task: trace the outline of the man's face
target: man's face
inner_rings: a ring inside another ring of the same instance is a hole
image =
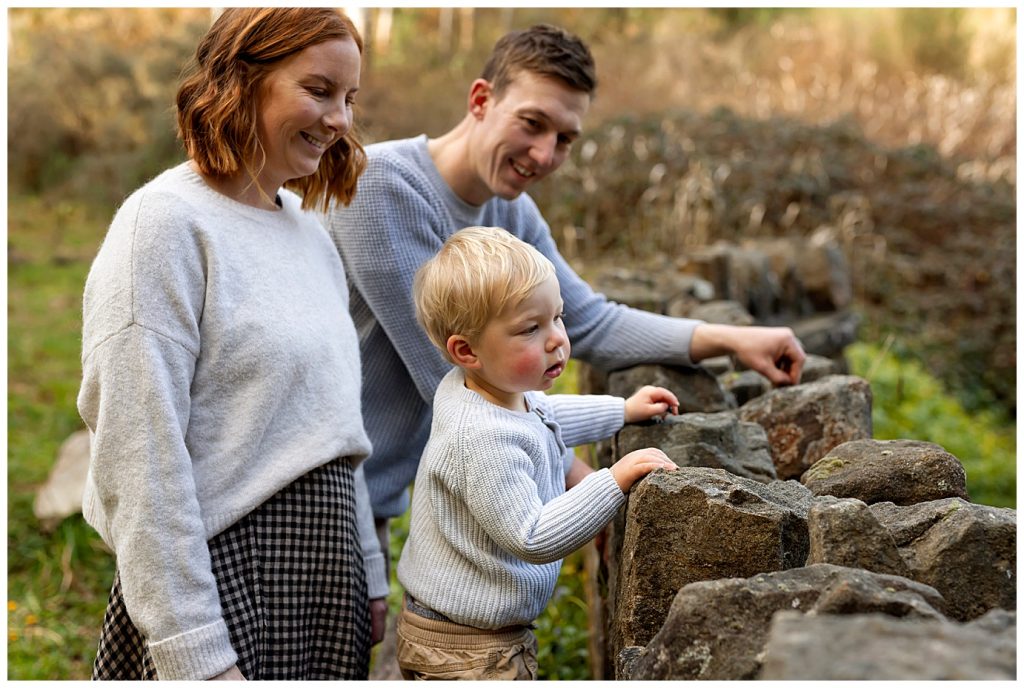
[[[583,119],[589,107],[590,97],[586,92],[574,89],[557,79],[524,72],[518,72],[497,101],[486,82],[478,81],[479,90],[471,92],[471,110],[476,122],[469,150],[469,162],[472,167],[473,187],[465,200],[480,205],[494,195],[507,200],[514,199],[531,185],[557,169],[565,160],[573,143],[580,135]]]

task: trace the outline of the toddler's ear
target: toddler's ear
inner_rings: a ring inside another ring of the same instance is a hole
[[[471,369],[479,367],[479,362],[471,344],[463,335],[451,335],[446,342],[448,352],[452,360],[461,367]]]

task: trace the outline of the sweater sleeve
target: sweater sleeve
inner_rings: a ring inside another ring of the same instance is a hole
[[[356,520],[363,556],[369,599],[385,598],[390,590],[385,561],[385,554],[377,537],[374,519],[364,473],[364,462],[360,462],[354,472],[356,499]]]
[[[607,395],[583,395],[561,394],[559,395],[548,395],[545,399],[553,417],[560,427],[563,441],[568,447],[578,446],[609,438],[624,426],[625,400],[621,398]]]
[[[527,451],[506,437],[504,443],[492,434],[490,441],[467,437],[460,453],[465,467],[465,501],[471,514],[495,543],[515,556],[531,564],[543,564],[559,560],[581,547],[598,533],[612,518],[625,499],[610,471],[603,469],[588,476],[573,488],[545,504],[541,501],[533,475],[534,465]]]
[[[198,350],[197,313],[201,313],[203,276],[194,245],[180,239],[156,218],[141,209],[131,226],[112,227],[91,272],[86,289],[83,335],[83,381],[78,400],[79,411],[93,435],[89,478],[108,518],[102,529],[115,553],[127,612],[145,638],[160,679],[206,679],[227,669],[237,660],[222,615],[194,482],[191,459],[184,440],[190,412],[190,388]]]
[[[573,356],[607,371],[648,363],[691,366],[690,345],[694,330],[702,321],[661,315],[632,308],[609,301],[601,294],[597,293],[576,273],[559,252],[546,223],[531,199],[524,195],[521,216],[517,223],[521,228],[518,236],[534,246],[554,264],[564,303],[566,329],[573,346]]]
[[[439,381],[452,368],[418,325],[412,294],[413,279],[420,266],[440,250],[446,238],[446,224],[442,219],[444,210],[427,201],[434,196],[422,181],[396,161],[384,154],[371,158],[368,168],[360,178],[358,192],[350,206],[335,206],[324,221],[344,261],[346,273],[367,303],[409,372],[423,400],[430,405]]]

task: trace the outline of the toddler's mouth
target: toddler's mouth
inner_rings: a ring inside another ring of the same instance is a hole
[[[551,379],[557,378],[563,371],[565,366],[564,362],[560,362],[548,368],[545,372],[545,376]]]

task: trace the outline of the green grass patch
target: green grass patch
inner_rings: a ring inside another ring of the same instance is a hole
[[[874,437],[878,439],[912,439],[932,442],[941,446],[960,460],[966,469],[968,493],[973,501],[988,505],[1016,508],[1016,423],[1003,412],[993,409],[970,412],[915,360],[895,355],[888,346],[868,343],[856,343],[845,350],[853,373],[868,380],[871,385],[873,400],[872,414]]]
[[[94,531],[78,515],[68,519],[51,532],[44,532],[32,513],[35,490],[48,476],[64,438],[84,426],[75,408],[80,379],[81,296],[89,266],[108,221],[83,207],[65,203],[50,205],[33,198],[11,197],[8,214],[8,678],[14,680],[47,679],[88,679],[113,573],[113,560]]]

